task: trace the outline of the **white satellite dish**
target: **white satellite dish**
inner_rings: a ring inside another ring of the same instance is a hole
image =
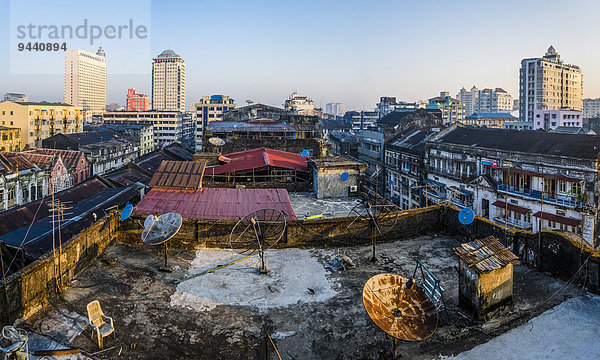
[[[153,215],[149,215],[144,223],[145,230],[142,233],[142,240],[145,244],[153,246],[165,243],[164,265],[159,269],[162,271],[173,271],[168,265],[167,258],[167,241],[175,235],[181,228],[183,219],[181,215],[177,213],[168,213],[161,215],[157,218]]]
[[[209,143],[216,146],[223,146],[225,143],[226,142],[222,139],[217,137],[213,137],[209,139]]]

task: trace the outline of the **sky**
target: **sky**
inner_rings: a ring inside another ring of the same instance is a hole
[[[334,101],[344,103],[346,110],[357,109],[371,110],[382,96],[394,96],[401,100],[412,101],[430,98],[446,90],[454,96],[461,87],[501,87],[518,98],[518,72],[522,58],[541,57],[549,46],[553,45],[566,63],[579,65],[584,75],[584,97],[600,98],[600,47],[598,41],[600,3],[595,1],[511,1],[312,1],[226,1],[155,1],[145,0],[92,2],[57,0],[0,0],[0,71],[0,92],[24,92],[33,101],[62,101],[64,76],[63,53],[45,54],[15,53],[14,26],[36,16],[49,23],[79,23],[86,17],[102,23],[120,23],[130,18],[148,25],[149,34],[145,41],[132,42],[101,40],[91,45],[81,42],[81,48],[94,52],[100,44],[107,54],[107,103],[116,102],[124,106],[127,87],[151,95],[151,58],[166,49],[172,49],[186,60],[186,108],[204,95],[223,94],[231,96],[239,106],[247,100],[280,106],[293,90],[312,98],[318,107]]]

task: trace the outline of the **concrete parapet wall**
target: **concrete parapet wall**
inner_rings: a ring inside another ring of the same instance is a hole
[[[0,287],[0,325],[8,324],[21,317],[27,317],[38,309],[46,305],[49,297],[59,292],[60,279],[62,274],[62,288],[66,287],[73,276],[93,262],[117,235],[118,213],[115,211],[110,213],[102,219],[72,238],[62,246],[59,264],[59,250],[58,245],[55,253],[51,252],[41,257],[18,272],[6,277],[6,287]]]

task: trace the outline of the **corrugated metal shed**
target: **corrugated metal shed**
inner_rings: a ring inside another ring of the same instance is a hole
[[[202,180],[204,173],[205,165],[203,162],[183,161],[163,161],[158,169],[154,174],[148,185],[151,187],[169,188],[195,190],[202,188]]]
[[[188,190],[153,188],[135,207],[135,212],[159,215],[170,212],[177,212],[185,218],[202,219],[239,220],[247,214],[252,211],[264,208],[273,208],[282,211],[288,220],[298,220],[292,208],[287,190],[281,189],[242,189],[220,188],[202,188],[196,191]]]
[[[205,175],[216,175],[240,171],[269,166],[295,170],[302,172],[308,172],[307,160],[299,154],[263,148],[258,148],[245,151],[223,155],[228,159],[229,163],[223,165],[206,168]]]
[[[461,246],[454,249],[455,253],[466,263],[468,267],[473,267],[479,274],[502,268],[510,264],[516,265],[520,264],[518,257],[507,248],[495,237],[490,236],[483,239],[479,239],[472,242],[462,244]]]

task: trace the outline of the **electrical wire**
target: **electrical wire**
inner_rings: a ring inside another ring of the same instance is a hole
[[[47,195],[46,195],[42,197],[42,198],[35,213],[22,241],[18,247],[18,249],[22,251],[23,244],[24,244],[26,240],[32,226],[43,203]],[[10,269],[12,265],[16,259],[17,255],[18,252],[16,252],[7,268],[6,267],[6,272],[10,271]],[[4,277],[5,273],[3,273]]]

